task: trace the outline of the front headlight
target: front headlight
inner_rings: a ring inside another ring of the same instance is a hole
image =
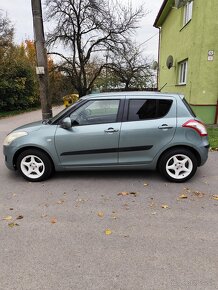
[[[23,131],[24,132],[19,131],[21,132],[13,132],[8,135],[5,139],[3,143],[4,146],[6,146],[10,145],[11,142],[18,138],[28,135],[28,133]]]

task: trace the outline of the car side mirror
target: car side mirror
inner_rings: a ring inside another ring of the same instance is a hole
[[[72,126],[72,122],[70,117],[66,117],[66,118],[62,120],[61,125],[60,123],[61,128],[66,129],[70,129]]]

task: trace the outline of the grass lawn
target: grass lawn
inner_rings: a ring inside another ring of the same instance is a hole
[[[209,137],[210,147],[214,149],[217,148],[218,148],[218,127],[208,127],[207,129]]]

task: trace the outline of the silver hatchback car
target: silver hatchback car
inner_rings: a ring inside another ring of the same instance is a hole
[[[203,124],[195,115],[185,100],[183,96],[176,94],[171,94],[140,92],[122,92],[118,93],[93,94],[83,97],[78,102],[67,108],[50,120],[32,123],[18,128],[11,132],[4,140],[4,147],[5,163],[9,169],[17,169],[27,181],[41,181],[49,178],[54,171],[75,170],[91,170],[144,169],[159,170],[161,174],[169,180],[175,182],[183,182],[189,179],[195,174],[197,167],[203,165],[207,160],[209,147],[207,131]]]

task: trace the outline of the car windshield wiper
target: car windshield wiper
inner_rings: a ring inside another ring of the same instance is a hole
[[[42,121],[42,124],[50,124],[52,120],[52,118],[48,118],[50,119],[46,119]]]

